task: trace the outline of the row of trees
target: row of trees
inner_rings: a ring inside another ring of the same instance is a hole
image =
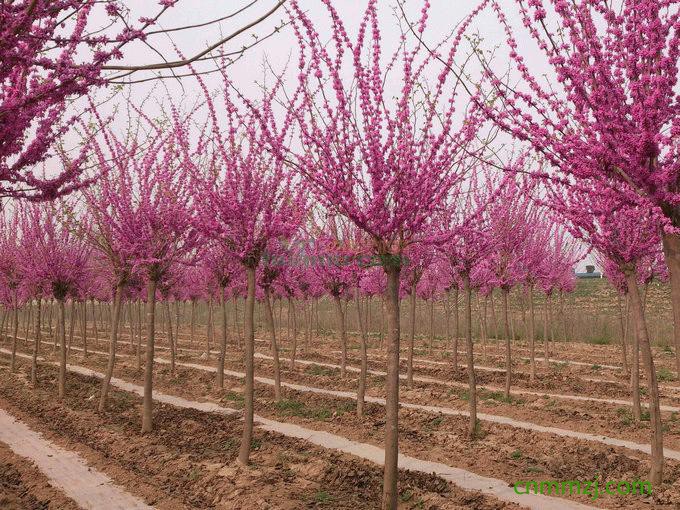
[[[663,455],[656,375],[638,287],[664,261],[671,279],[677,363],[680,372],[680,242],[677,69],[680,14],[675,0],[595,0],[584,2],[517,1],[513,11],[546,59],[555,80],[545,86],[521,53],[517,31],[497,0],[483,0],[443,43],[428,44],[429,2],[425,1],[418,20],[409,21],[402,3],[402,35],[392,52],[383,40],[377,0],[369,0],[356,32],[348,29],[332,0],[322,0],[331,29],[321,35],[314,20],[296,0],[287,1],[290,27],[298,42],[297,81],[292,87],[281,76],[256,99],[238,91],[228,77],[226,55],[221,56],[223,85],[218,101],[198,73],[194,73],[204,95],[199,105],[187,111],[172,101],[159,122],[134,106],[127,131],[119,136],[94,109],[96,129],[83,125],[89,139],[74,159],[61,154],[64,170],[55,179],[39,179],[31,169],[49,156],[63,132],[56,121],[63,116],[66,100],[100,84],[109,61],[120,56],[121,46],[142,36],[155,19],[143,19],[139,30],[126,28],[112,40],[85,31],[93,1],[2,3],[2,60],[16,63],[2,68],[0,179],[3,195],[50,199],[82,188],[83,206],[18,207],[4,218],[3,291],[12,307],[18,306],[22,287],[32,299],[48,295],[57,300],[62,319],[67,295],[75,296],[86,267],[96,259],[108,281],[116,325],[124,295],[134,286],[145,286],[148,311],[143,431],[150,431],[156,299],[188,274],[199,283],[198,260],[210,260],[223,311],[225,291],[240,274],[245,275],[246,315],[245,356],[246,374],[245,424],[239,459],[248,462],[253,416],[254,305],[259,287],[266,302],[277,279],[299,280],[271,260],[290,257],[290,241],[313,237],[310,250],[353,261],[349,264],[326,263],[318,270],[332,299],[361,286],[356,258],[368,256],[383,272],[373,278],[386,300],[388,365],[385,446],[384,507],[396,508],[400,322],[400,290],[433,292],[437,278],[424,276],[431,267],[441,265],[452,275],[444,284],[463,291],[468,363],[474,365],[470,298],[473,287],[496,286],[502,290],[506,344],[506,394],[511,390],[511,354],[507,323],[507,295],[520,281],[530,291],[547,280],[525,269],[549,257],[555,288],[566,284],[576,252],[570,239],[579,239],[601,256],[630,302],[649,387],[652,432],[652,484],[662,482]],[[506,36],[511,75],[497,76],[478,39],[467,35],[476,18],[488,8],[495,13]],[[524,152],[501,153],[494,144],[500,131],[518,141]],[[80,44],[94,48],[91,63],[76,64],[72,58]],[[102,388],[102,407],[115,357],[116,326],[111,329],[110,370]],[[59,36],[61,13],[75,19],[73,33]],[[60,320],[62,336],[60,391],[65,377],[64,320]],[[119,2],[107,1],[107,14],[118,20]],[[134,71],[134,67],[108,65],[111,70]],[[223,335],[219,364],[223,364],[226,339]],[[467,66],[471,61],[478,66],[478,79]],[[175,2],[161,1],[161,13]],[[189,65],[196,59],[186,59],[172,65]]]

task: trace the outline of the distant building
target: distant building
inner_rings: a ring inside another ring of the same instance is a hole
[[[576,277],[581,279],[598,278],[602,278],[603,276],[601,272],[597,272],[594,265],[586,265],[586,273],[580,272],[575,272]]]

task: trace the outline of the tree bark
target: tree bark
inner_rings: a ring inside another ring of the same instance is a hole
[[[533,284],[530,284],[528,288],[529,312],[529,316],[528,333],[530,345],[530,381],[534,382],[536,378],[535,342],[535,318],[534,297],[533,290],[534,292]]]
[[[415,339],[416,311],[416,285],[415,281],[412,285],[409,301],[410,309],[409,313],[410,329],[407,360],[407,383],[410,388],[413,384],[413,363]]]
[[[190,343],[192,348],[193,348],[195,341],[195,317],[196,299],[191,298],[191,304],[190,327]]]
[[[459,368],[458,357],[458,350],[459,328],[459,291],[458,287],[454,287],[454,336],[452,350],[453,348],[453,368],[455,373],[457,373]]]
[[[627,356],[627,350],[625,338],[626,335],[623,312],[623,307],[620,293],[617,293],[617,299],[619,314],[619,321],[621,336],[621,349],[622,363],[625,373],[628,374],[629,370]]]
[[[245,346],[245,372],[246,370],[244,397],[244,428],[239,453],[238,461],[243,465],[248,465],[253,433],[254,399],[254,311],[255,297],[256,271],[255,267],[246,267],[247,279],[247,295],[245,307],[245,326],[246,330],[244,342]]]
[[[676,373],[680,378],[680,235],[676,234],[665,234],[663,237],[663,244],[666,263],[669,269],[673,318],[674,327],[673,334],[673,341],[675,353]]]
[[[637,323],[638,320],[637,315],[633,309],[632,320],[635,332],[632,337],[632,356],[631,377],[630,381],[632,397],[633,413],[633,417],[636,422],[641,422],[641,401],[640,397],[639,366],[639,353],[640,349],[639,336],[637,333],[639,327]],[[631,292],[629,288],[629,301],[631,306],[633,306]]]
[[[121,304],[123,289],[123,285],[118,283],[114,295],[112,326],[110,336],[109,357],[105,377],[103,378],[98,409],[100,413],[105,411],[108,394],[110,386],[110,382],[113,374],[115,363],[118,332],[120,317]]]
[[[294,300],[289,297],[288,300],[291,311],[292,319],[292,341],[290,363],[291,370],[295,370],[295,363],[297,351],[298,336],[297,325],[297,317],[295,304]]]
[[[152,421],[153,398],[152,394],[153,388],[153,371],[155,340],[155,312],[156,290],[157,282],[153,279],[149,279],[147,286],[147,340],[145,362],[145,369],[142,422],[142,433],[152,432],[153,428]]]
[[[58,381],[58,397],[61,401],[65,396],[66,366],[66,360],[67,356],[66,349],[66,316],[64,299],[57,299],[59,315],[59,331],[58,335],[60,338],[60,361]]]
[[[173,330],[172,317],[170,303],[169,298],[162,304],[164,304],[166,319],[166,327],[167,337],[169,344],[171,356],[171,373],[173,376],[175,372],[176,356],[176,348],[175,339],[173,335]]]
[[[341,300],[338,294],[333,294],[333,300],[335,307],[337,321],[340,335],[341,345],[341,378],[346,378],[347,351],[347,340],[345,326],[345,319]]]
[[[271,291],[270,287],[266,286],[264,288],[265,300],[265,305],[270,336],[270,344],[273,361],[274,379],[274,385],[275,401],[281,401],[281,379],[280,364],[276,334],[276,330],[274,322],[274,317],[271,302]]]
[[[657,379],[650,342],[645,320],[643,304],[641,299],[634,272],[627,272],[627,278],[632,307],[636,325],[636,335],[639,340],[648,383],[649,395],[649,405],[651,436],[651,462],[650,481],[653,486],[660,486],[662,482],[664,462],[663,453],[663,438]]]
[[[361,306],[358,286],[355,290],[355,300],[357,312],[357,317],[361,336],[360,337],[361,370],[358,384],[357,399],[357,414],[359,417],[363,416],[364,408],[366,382],[367,370],[367,334],[361,311]]]
[[[544,311],[543,329],[544,351],[544,360],[546,368],[549,369],[549,347],[548,324],[548,296],[546,293],[544,304],[543,313]]]
[[[506,399],[510,399],[511,379],[512,375],[511,352],[508,313],[508,299],[509,289],[502,289],[502,300],[504,328],[506,359],[505,395]]]
[[[42,298],[38,297],[37,303],[36,314],[35,333],[35,337],[32,356],[31,371],[31,384],[34,389],[37,385],[37,359],[41,341],[41,312]]]
[[[220,287],[220,306],[222,317],[222,325],[220,339],[220,345],[216,371],[216,386],[221,389],[224,388],[224,370],[226,353],[227,339],[227,317],[228,313],[227,308],[227,302],[224,297],[225,287]]]
[[[397,489],[398,471],[398,418],[399,396],[399,363],[400,351],[399,286],[400,270],[399,266],[388,265],[384,268],[387,275],[387,285],[385,297],[387,317],[387,354],[386,403],[385,442],[385,455],[382,510],[398,510],[398,493]]]
[[[13,330],[12,352],[11,357],[11,372],[15,372],[16,368],[16,355],[18,338],[19,324],[19,316],[18,295],[16,290],[14,291]]]
[[[472,293],[469,275],[465,274],[463,277],[464,283],[465,300],[466,334],[466,351],[469,388],[469,404],[470,416],[468,432],[470,438],[473,439],[477,436],[477,406],[476,381],[474,367],[474,351],[472,335]]]

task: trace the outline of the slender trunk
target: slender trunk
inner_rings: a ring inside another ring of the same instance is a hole
[[[429,351],[429,355],[432,355],[435,335],[434,334],[434,296],[430,301],[430,315],[429,319],[430,333]]]
[[[312,325],[312,321],[313,303],[311,299],[307,306],[307,311],[306,313],[308,317],[307,322],[307,329],[305,338],[304,351],[306,355],[309,350],[309,344],[311,339]]]
[[[58,327],[59,331],[58,335],[60,338],[60,361],[58,381],[58,397],[61,401],[65,396],[66,368],[66,360],[67,356],[66,351],[66,315],[64,299],[58,299],[59,323]]]
[[[31,384],[34,389],[37,385],[37,359],[40,346],[41,338],[41,312],[42,298],[38,296],[36,314],[35,333],[35,337],[32,356],[31,373]]]
[[[410,388],[413,384],[413,360],[414,354],[415,332],[416,316],[415,318],[416,310],[416,282],[413,282],[411,289],[409,302],[410,306],[409,318],[410,324],[410,330],[407,361],[407,383]]]
[[[488,301],[488,296],[484,296],[482,308],[482,313],[481,318],[482,316],[483,340],[483,353],[484,363],[487,359],[487,353],[486,348],[487,342],[489,339],[488,319],[487,315]]]
[[[680,378],[680,234],[665,234],[663,237],[663,243],[666,263],[669,269],[674,328],[673,333],[673,342],[675,351],[676,371]]]
[[[510,399],[511,379],[512,375],[511,352],[509,325],[508,314],[508,299],[509,289],[502,289],[502,309],[504,326],[505,348],[506,354],[505,395],[506,399]]]
[[[493,325],[493,338],[498,340],[498,333],[499,329],[498,320],[496,313],[494,301],[493,296],[493,290],[489,295],[490,306],[491,312],[490,314]]]
[[[385,297],[387,316],[387,361],[386,394],[385,445],[385,453],[382,510],[396,510],[398,506],[398,493],[397,489],[398,471],[398,419],[399,397],[400,333],[399,314],[399,289],[400,267],[386,266],[385,271],[387,275],[387,285]]]
[[[11,364],[11,372],[15,372],[16,366],[16,355],[18,338],[19,324],[19,314],[18,297],[16,289],[14,292],[14,304],[13,337],[12,345]]]
[[[530,284],[528,288],[529,312],[529,320],[528,331],[530,346],[530,381],[534,382],[536,378],[535,342],[535,318],[534,297],[533,290],[534,292],[533,284]]]
[[[139,371],[141,370],[141,351],[142,329],[142,307],[141,302],[138,298],[136,305],[137,311],[137,320],[138,328],[137,332],[136,355],[136,370]]]
[[[169,344],[171,356],[171,373],[173,376],[175,372],[176,356],[176,348],[175,339],[173,335],[173,328],[171,312],[170,304],[169,299],[166,299],[164,303],[165,312],[166,318],[166,328],[167,336]]]
[[[543,330],[544,352],[544,361],[547,370],[549,367],[549,348],[548,325],[548,304],[549,296],[546,294],[544,302],[543,312]]]
[[[637,315],[633,309],[632,318],[632,322],[635,332],[632,336],[632,355],[631,378],[630,382],[632,396],[633,414],[634,419],[637,423],[641,421],[641,399],[640,394],[639,369],[639,353],[640,349],[639,338],[637,331],[639,327]],[[630,305],[633,307],[631,291],[630,288],[628,296]]]
[[[71,298],[69,309],[69,335],[68,342],[67,355],[70,356],[70,350],[72,343],[74,335],[75,317],[75,300]]]
[[[476,437],[477,429],[477,405],[476,384],[474,366],[474,356],[472,334],[472,304],[471,306],[472,295],[470,283],[470,278],[468,274],[463,274],[464,285],[465,305],[466,349],[467,366],[469,389],[469,405],[470,417],[468,431],[469,436],[472,440]]]
[[[275,401],[281,401],[281,386],[280,365],[274,318],[271,302],[271,291],[270,287],[266,286],[264,287],[265,305],[270,336],[270,344],[273,361],[274,379],[274,383]]]
[[[362,318],[361,307],[358,286],[355,289],[355,299],[357,314],[357,318],[360,331],[360,344],[361,370],[358,384],[357,399],[357,415],[361,417],[364,412],[364,405],[367,370],[367,334],[364,322]]]
[[[81,313],[81,334],[83,341],[83,355],[86,359],[88,356],[87,332],[86,313],[87,315],[86,304],[86,300],[83,300],[80,307]]]
[[[100,413],[105,411],[111,378],[112,378],[115,364],[118,330],[120,318],[122,294],[123,292],[123,286],[120,282],[116,288],[114,296],[112,324],[110,335],[109,357],[105,377],[103,378],[98,409]]]
[[[192,348],[193,348],[195,341],[195,316],[196,300],[192,298],[191,303],[190,328],[190,343]]]
[[[291,370],[295,370],[295,363],[297,351],[297,321],[296,310],[294,301],[289,297],[288,299],[290,309],[291,307],[292,321],[292,334],[291,359],[290,364]]]
[[[454,336],[452,350],[453,348],[453,366],[454,372],[458,372],[459,367],[458,360],[458,350],[459,328],[459,291],[458,287],[454,287]]]
[[[221,389],[224,388],[224,370],[226,353],[227,339],[227,317],[228,313],[227,306],[227,302],[224,297],[225,287],[220,287],[220,307],[222,315],[222,324],[220,340],[220,346],[216,371],[216,386]]]
[[[244,428],[239,453],[238,461],[244,465],[248,464],[251,447],[253,431],[254,399],[254,312],[256,277],[256,271],[255,267],[246,267],[247,279],[247,295],[245,307],[245,326],[246,330],[244,342],[245,344],[245,368],[246,372],[244,396]]]
[[[99,345],[99,332],[96,319],[96,313],[95,300],[93,299],[91,300],[92,304],[92,308],[93,324],[94,334],[95,344],[98,349]]]
[[[664,461],[663,454],[663,438],[657,378],[647,329],[644,314],[644,310],[634,272],[628,272],[627,279],[633,313],[635,317],[636,331],[642,353],[648,384],[651,437],[651,462],[650,481],[653,486],[660,486],[662,482]]]
[[[210,357],[211,342],[211,338],[213,334],[214,325],[213,322],[213,298],[211,295],[208,305],[208,320],[206,338],[206,358]]]
[[[341,343],[341,378],[345,379],[346,375],[347,349],[347,339],[346,335],[344,314],[342,304],[339,295],[333,294],[333,300],[335,307]]]
[[[153,371],[155,340],[155,312],[156,290],[157,282],[153,279],[149,279],[147,286],[147,335],[145,365],[144,392],[143,397],[142,433],[153,431],[152,419],[153,397]]]
[[[621,349],[622,363],[625,373],[628,374],[629,370],[627,358],[627,351],[625,339],[625,327],[623,313],[623,307],[620,293],[617,293],[617,300],[619,315],[619,322],[621,334]]]

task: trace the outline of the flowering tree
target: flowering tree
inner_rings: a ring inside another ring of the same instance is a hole
[[[146,31],[174,2],[163,0],[159,11],[154,17],[135,22],[126,21],[124,4],[118,0],[22,0],[0,4],[0,59],[3,63],[0,73],[0,195],[47,200],[71,192],[89,181],[81,178],[87,166],[86,161],[90,147],[87,143],[73,157],[61,152],[62,171],[53,176],[41,176],[34,171],[34,167],[59,152],[58,142],[68,130],[69,119],[66,112],[69,101],[87,93],[91,87],[104,84],[102,69],[105,64],[122,56],[122,50],[130,42],[144,37]],[[101,26],[93,27],[91,21],[99,14],[108,16],[108,34],[119,32],[113,36],[102,33]]]
[[[637,341],[642,353],[648,383],[650,417],[652,462],[650,476],[652,483],[660,484],[663,477],[663,442],[657,377],[651,350],[644,309],[638,286],[638,267],[656,253],[661,243],[658,225],[659,219],[652,210],[621,202],[619,193],[615,189],[607,188],[597,195],[587,190],[577,194],[574,188],[561,187],[551,191],[550,199],[553,206],[565,219],[571,233],[586,242],[615,265],[625,278],[635,324]],[[637,385],[637,342],[633,347],[633,392]]]
[[[652,208],[657,219],[653,224],[662,226],[666,260],[670,273],[675,331],[674,338],[677,369],[680,373],[680,161],[677,138],[680,133],[680,96],[677,85],[680,56],[680,7],[676,0],[595,0],[584,2],[533,0],[515,0],[516,10],[526,30],[544,55],[554,78],[549,84],[532,72],[521,52],[516,34],[499,0],[485,0],[483,4],[493,9],[505,32],[510,59],[519,78],[512,88],[492,72],[492,67],[483,61],[484,85],[471,91],[476,109],[504,130],[529,144],[552,166],[552,176],[545,172],[540,176],[570,181],[575,185],[595,190],[605,187],[617,189],[625,200]],[[493,91],[496,101],[483,101],[480,95]]]
[[[21,224],[19,220],[20,216],[18,212],[10,215],[4,214],[0,217],[0,301],[6,310],[13,310],[13,329],[11,363],[11,372],[15,371],[16,354],[19,323],[19,309],[23,304],[26,292],[25,278],[22,272],[21,261],[24,255],[21,250],[22,240]]]
[[[291,99],[285,123],[294,121],[299,129],[302,151],[295,151],[279,133],[273,115],[264,120],[271,134],[270,146],[280,159],[293,166],[307,179],[323,204],[348,219],[371,239],[373,253],[377,255],[387,276],[388,362],[383,505],[388,508],[396,508],[399,377],[399,284],[403,253],[407,246],[424,240],[422,233],[435,209],[464,176],[463,154],[477,131],[473,122],[457,126],[456,86],[447,77],[449,73],[437,71],[435,61],[420,44],[410,47],[404,35],[392,56],[384,56],[376,0],[369,0],[354,39],[350,38],[343,21],[330,0],[322,0],[330,17],[332,44],[321,37],[313,22],[296,1],[291,1],[292,23],[300,46],[299,87]],[[457,33],[453,47],[445,59],[451,65],[463,31]],[[426,73],[435,73],[439,78],[430,90],[424,82]],[[422,33],[426,29],[428,12],[425,8],[416,28]],[[399,83],[397,94],[385,89],[385,83]]]
[[[48,289],[58,304],[59,314],[60,361],[58,385],[58,395],[60,399],[65,396],[66,362],[67,357],[65,323],[65,303],[67,298],[76,299],[89,276],[88,265],[90,250],[89,246],[71,232],[59,218],[53,207],[36,205],[28,208],[22,221],[22,229],[25,245],[30,247],[31,258],[22,260],[23,271],[31,286]]]
[[[142,432],[152,431],[152,396],[155,331],[155,308],[157,289],[171,268],[191,254],[195,246],[196,232],[191,225],[189,183],[185,173],[189,156],[183,150],[183,125],[190,122],[189,117],[181,117],[175,110],[169,122],[155,122],[141,115],[139,128],[133,130],[134,136],[121,141],[109,133],[105,139],[109,151],[117,156],[108,160],[98,151],[100,165],[109,165],[107,177],[98,188],[87,196],[99,229],[94,238],[104,245],[101,250],[106,253],[115,275],[116,292],[124,285],[131,272],[141,272],[146,283],[147,335]],[[115,357],[115,338],[113,330],[109,367]],[[106,386],[101,395],[105,398]]]
[[[245,465],[249,462],[253,425],[254,393],[254,310],[256,286],[256,272],[262,257],[273,240],[289,238],[300,228],[306,209],[306,191],[284,171],[283,163],[265,150],[263,136],[256,117],[266,115],[267,101],[258,114],[240,109],[232,97],[231,85],[225,73],[221,100],[226,118],[226,128],[221,130],[215,103],[204,84],[199,80],[204,89],[211,123],[210,131],[214,145],[211,149],[212,158],[207,171],[195,161],[193,168],[194,200],[197,218],[196,224],[205,237],[214,241],[220,249],[242,265],[247,277],[245,359],[245,425],[238,460]],[[202,154],[202,139],[195,154]],[[185,139],[185,148],[190,141]]]

